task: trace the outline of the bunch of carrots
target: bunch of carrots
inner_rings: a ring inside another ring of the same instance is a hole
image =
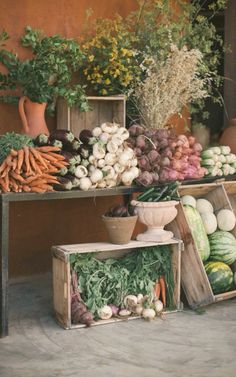
[[[53,191],[53,186],[59,183],[54,174],[58,173],[61,169],[68,165],[63,156],[58,153],[61,149],[57,147],[51,146],[33,147],[29,146],[25,146],[19,150],[12,149],[0,166],[0,190],[5,193],[10,191],[17,192],[28,192],[43,193],[47,191]]]
[[[158,300],[160,299],[162,302],[164,307],[166,307],[166,286],[165,277],[162,275],[156,282],[154,290],[155,295]]]

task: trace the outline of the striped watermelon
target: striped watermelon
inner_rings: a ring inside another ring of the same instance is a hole
[[[210,244],[210,260],[220,261],[230,265],[236,260],[236,239],[230,232],[218,230],[212,234],[208,236]]]
[[[214,294],[217,294],[229,291],[232,288],[233,284],[233,272],[230,267],[226,264],[222,262],[212,261],[210,261],[205,264],[205,268],[211,287]]]
[[[185,215],[190,229],[194,240],[194,242],[202,260],[202,261],[206,261],[209,257],[210,253],[210,247],[209,242],[203,222],[201,217],[198,211],[193,207],[188,205],[183,205]]]

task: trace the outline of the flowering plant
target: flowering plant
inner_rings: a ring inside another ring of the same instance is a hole
[[[130,36],[128,30],[120,16],[117,16],[115,20],[105,19],[100,19],[95,22],[95,35],[87,37],[82,45],[82,49],[85,56],[82,72],[87,82],[88,88],[97,94],[102,95],[122,93],[127,93],[129,86],[134,80],[138,80],[142,72],[142,70],[138,63],[139,55],[138,51],[134,48],[135,36]]]

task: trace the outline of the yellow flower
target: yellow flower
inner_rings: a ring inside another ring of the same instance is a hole
[[[108,78],[103,82],[107,85],[109,85],[111,82],[109,78]]]
[[[91,63],[94,59],[94,55],[90,55],[88,58],[88,59]]]
[[[106,89],[102,89],[101,92],[101,94],[106,95],[108,93]]]

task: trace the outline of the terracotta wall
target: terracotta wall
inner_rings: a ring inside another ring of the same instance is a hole
[[[100,215],[109,207],[123,199],[118,197],[108,198],[86,199],[48,202],[37,202],[15,203],[10,206],[10,250],[9,254],[10,276],[14,277],[40,273],[51,269],[51,260],[50,249],[51,245],[69,243],[92,242],[104,240],[106,237]],[[92,7],[95,17],[111,17],[116,13],[124,15],[137,6],[136,0],[34,0],[0,0],[0,28],[6,30],[11,37],[9,45],[18,50],[20,56],[25,53],[19,46],[19,36],[21,36],[26,25],[44,30],[46,34],[53,34],[58,33],[67,37],[75,37],[80,34],[86,10]],[[0,104],[0,134],[10,131],[20,132],[21,126],[16,106]],[[56,125],[56,118],[47,118],[48,127],[53,129]]]

